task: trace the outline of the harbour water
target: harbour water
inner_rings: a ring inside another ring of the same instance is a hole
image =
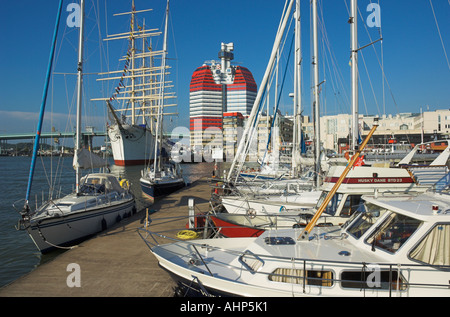
[[[2,180],[0,184],[0,287],[8,284],[31,271],[38,266],[50,260],[63,251],[57,251],[44,255],[39,252],[25,231],[17,231],[15,227],[19,218],[19,214],[13,206],[14,203],[18,211],[23,207],[31,161],[31,157],[0,157],[0,173]],[[69,193],[74,187],[74,171],[72,167],[72,157],[41,157],[37,161],[30,204],[34,204],[37,199],[39,205],[43,197],[46,198],[48,194],[49,183],[52,182],[54,188],[63,193]],[[131,189],[135,196],[138,210],[147,207],[151,207],[152,202],[143,196],[139,185],[139,179],[143,166],[122,167],[111,165],[111,172],[126,179],[131,183]],[[187,183],[191,183],[199,178],[212,176],[213,163],[198,163],[196,164],[182,164],[183,176]]]

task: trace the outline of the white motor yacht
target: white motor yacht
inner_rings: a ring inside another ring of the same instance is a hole
[[[245,238],[209,239],[175,242],[168,244],[155,244],[158,235],[147,231],[145,240],[163,268],[183,287],[200,295],[246,296],[250,297],[299,296],[368,296],[381,297],[450,296],[449,280],[450,276],[450,197],[447,183],[441,190],[418,194],[363,196],[364,203],[348,222],[342,226],[316,227],[305,236],[302,228],[266,231],[258,237]]]

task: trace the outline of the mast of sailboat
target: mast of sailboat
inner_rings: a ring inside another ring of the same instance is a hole
[[[358,50],[357,11],[357,0],[351,0],[351,15],[349,21],[351,28],[351,70],[352,92],[352,120],[350,150],[355,151],[358,147],[359,132],[358,97]]]
[[[141,122],[144,126],[146,123],[146,115],[145,117],[146,110],[144,109],[146,104],[145,96],[146,94],[146,89],[145,91],[146,83],[146,79],[144,76],[142,79],[141,85],[142,83],[142,101],[141,101],[143,106],[142,113],[142,122]],[[143,53],[142,56],[142,68],[143,72],[146,67],[145,58],[144,54]],[[142,38],[142,53],[146,52],[145,51],[145,48],[146,42],[145,38]],[[143,19],[143,23],[142,28],[143,34],[145,31],[145,19]]]
[[[318,48],[318,37],[317,16],[318,18],[317,9],[317,0],[312,1],[313,9],[312,7],[313,21],[313,56],[312,60],[314,77],[314,88],[313,92],[314,96],[314,121],[315,129],[314,127],[315,141],[315,162],[316,182],[316,186],[319,187],[320,185],[320,115],[319,92],[319,81]]]
[[[293,133],[292,162],[292,176],[296,177],[298,173],[297,155],[300,155],[300,151],[301,129],[301,78],[300,74],[301,70],[300,68],[301,62],[301,41],[300,4],[300,0],[296,0],[296,5],[294,14],[295,24],[295,59],[294,66],[294,108]]]
[[[162,120],[163,116],[162,116],[164,104],[165,80],[166,59],[167,51],[167,35],[168,29],[169,7],[169,0],[167,0],[166,13],[165,22],[164,37],[163,44],[162,63],[161,72],[160,95],[158,99],[159,107],[158,106],[157,121],[156,133],[155,142],[154,165],[154,172],[156,173],[161,167],[161,159],[158,159],[158,150],[161,156],[162,154],[162,140],[163,142],[162,133]]]
[[[38,125],[34,144],[32,160],[30,168],[29,178],[27,188],[25,202],[25,209],[28,209],[28,205],[34,173],[35,166],[36,162],[37,153],[39,148],[40,138],[47,97],[48,89],[53,62],[57,36],[60,19],[62,10],[62,6],[63,0],[60,0],[57,15],[53,36],[51,50],[49,60],[44,88],[41,105]]]
[[[250,133],[254,133],[252,125],[253,125],[258,112],[260,103],[262,99],[264,91],[274,64],[278,49],[280,45],[289,16],[293,6],[294,0],[290,0],[288,7],[282,19],[281,25],[277,33],[269,61],[267,66],[261,83],[250,114],[248,119],[235,156],[232,163],[227,177],[227,181],[231,181],[232,176],[235,171],[236,163],[239,163],[235,177],[238,178],[247,154],[245,150],[246,144],[250,136]]]
[[[79,42],[78,54],[77,75],[77,106],[76,129],[76,134],[75,155],[77,155],[78,151],[81,150],[81,121],[82,99],[83,64],[84,37],[84,0],[81,0],[80,5],[80,19]],[[76,192],[78,195],[79,191],[80,171],[80,167],[76,163]]]

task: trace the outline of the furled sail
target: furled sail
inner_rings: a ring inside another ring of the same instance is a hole
[[[78,168],[83,169],[89,169],[105,167],[108,165],[107,161],[86,149],[79,149],[74,157],[73,164],[74,169],[78,167]]]

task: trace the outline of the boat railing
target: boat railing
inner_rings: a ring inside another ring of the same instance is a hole
[[[35,214],[38,210],[43,209],[48,205],[52,203],[55,208],[59,210],[59,215],[64,215],[63,210],[53,201],[69,194],[63,194],[61,187],[56,193],[55,198],[53,195],[49,195],[49,199],[45,199],[44,191],[42,191],[40,205],[39,203],[37,194],[36,196],[35,194],[34,211],[28,209],[28,216]],[[127,190],[121,193],[114,191],[109,191],[107,190],[103,193],[94,193],[96,207],[97,206],[103,204],[106,202],[110,204],[115,201],[117,201],[127,197],[131,193]],[[20,199],[20,200],[13,202],[12,206],[21,216],[24,212],[23,206],[25,205],[25,199]],[[87,200],[85,203],[87,207],[88,201]],[[92,204],[94,200],[89,201]],[[75,193],[74,189],[71,193]]]
[[[218,195],[232,196],[236,196],[247,199],[252,198],[272,196],[277,196],[281,195],[286,196],[314,190],[316,188],[314,184],[308,184],[307,181],[298,180],[297,182],[286,183],[280,186],[277,181],[273,181],[269,180],[262,182],[248,181],[244,180],[231,184],[225,180],[217,178],[210,178],[212,192]]]
[[[288,212],[260,214],[253,215],[249,213],[245,214],[238,214],[222,213],[222,204],[218,203],[214,204],[210,201],[211,206],[209,212],[200,212],[199,210],[190,215],[186,215],[153,219],[150,220],[150,215],[147,222],[154,226],[170,222],[177,222],[181,224],[165,233],[175,236],[177,232],[184,230],[191,230],[197,232],[200,237],[207,238],[224,237],[224,233],[226,229],[236,230],[231,221],[229,225],[215,224],[213,218],[223,216],[221,219],[228,222],[230,216],[240,220],[245,220],[249,227],[254,228],[262,233],[265,230],[276,230],[296,228],[301,227],[306,225],[313,215],[300,208],[294,213]],[[322,217],[322,221],[318,225],[318,227],[329,227],[338,222],[345,222],[344,217],[326,215]],[[186,225],[183,229],[182,225]],[[242,221],[237,222],[242,224]]]

